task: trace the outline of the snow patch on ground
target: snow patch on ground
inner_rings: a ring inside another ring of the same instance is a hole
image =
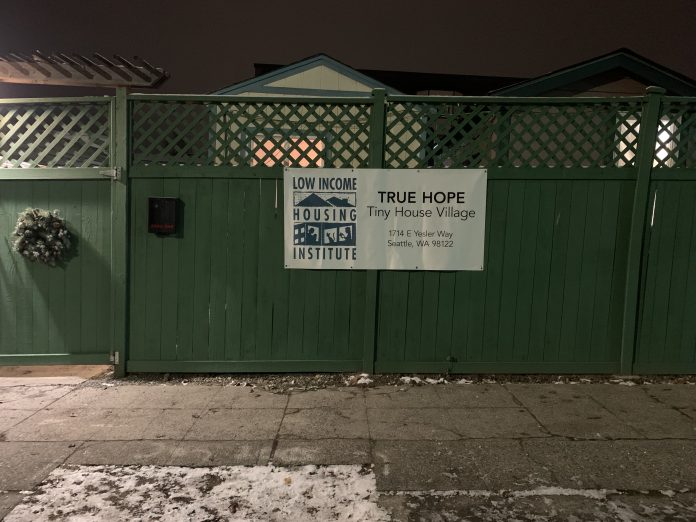
[[[432,378],[428,378],[422,379],[417,376],[404,376],[399,379],[401,383],[409,385],[419,385],[428,384],[432,385],[441,384],[449,384],[449,381],[442,377],[437,379]],[[467,384],[474,381],[467,381]],[[462,379],[462,381],[466,381],[466,379]],[[460,384],[464,384],[461,381]]]
[[[636,384],[634,381],[621,379],[611,379],[610,382],[614,384],[626,386],[636,386]]]
[[[411,377],[407,376],[404,376],[400,378],[400,382],[401,382],[405,384],[410,384],[417,385],[422,384],[423,380],[420,378],[416,376]]]
[[[335,466],[305,466],[296,468],[229,466],[197,468],[150,466],[68,466],[55,469],[44,482],[6,517],[7,522],[62,520],[156,520],[179,521],[228,520],[232,521],[253,520],[274,521],[297,520],[386,521],[390,518],[377,504],[375,476],[369,467],[339,465]]]
[[[439,497],[439,498],[460,496],[473,498],[480,497],[484,498],[497,497],[515,498],[536,497],[563,496],[572,496],[581,497],[599,500],[603,500],[612,495],[618,495],[622,493],[617,490],[597,489],[582,489],[555,487],[540,487],[528,490],[424,490],[420,491],[414,490],[385,492],[386,495],[406,496],[419,498],[432,497]],[[666,492],[660,492],[668,497]]]
[[[608,495],[618,494],[619,492],[615,490],[599,489],[583,489],[552,487],[540,487],[532,490],[516,491],[510,492],[510,496],[515,497],[542,496],[576,496],[600,500],[602,499],[606,499]]]
[[[365,373],[362,373],[357,375],[353,375],[344,381],[345,386],[368,386],[374,382],[374,380],[370,378],[369,374]]]

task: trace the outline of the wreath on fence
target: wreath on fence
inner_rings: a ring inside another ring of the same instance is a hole
[[[59,210],[50,211],[39,209],[26,208],[19,215],[13,235],[13,249],[28,260],[40,262],[52,266],[64,260],[70,248],[70,233],[67,228],[65,220],[59,216]]]

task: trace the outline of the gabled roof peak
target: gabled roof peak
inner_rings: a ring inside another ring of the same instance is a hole
[[[269,84],[310,69],[320,66],[324,66],[374,89],[379,88],[385,89],[389,94],[401,94],[397,90],[374,79],[323,53],[319,53],[253,78],[217,90],[214,94],[237,94],[247,92],[255,92],[260,88],[264,88]],[[350,93],[354,94],[366,94],[364,93]],[[325,94],[331,94],[330,90]]]
[[[665,88],[670,94],[683,95],[696,95],[696,81],[684,75],[657,63],[627,48],[620,48],[609,53],[550,72],[532,79],[523,81],[507,87],[491,91],[491,95],[534,96],[541,95],[548,92],[591,77],[614,70],[624,70],[631,76],[639,79],[647,85],[656,85]]]

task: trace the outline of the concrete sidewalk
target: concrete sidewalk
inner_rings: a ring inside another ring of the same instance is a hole
[[[696,521],[696,386],[684,384],[623,386],[615,384],[495,384],[358,387],[275,394],[244,387],[187,384],[99,386],[89,383],[77,385],[0,386],[0,515],[6,514],[21,498],[20,491],[31,490],[55,468],[64,464],[170,465],[185,466],[238,465],[373,464],[381,501],[397,520],[445,520],[443,512],[483,519],[486,513],[553,513],[560,519],[587,512],[589,518],[612,520],[618,508],[656,520],[664,513]]]

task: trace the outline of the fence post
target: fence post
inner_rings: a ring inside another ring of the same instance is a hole
[[[648,87],[643,105],[639,134],[638,147],[636,159],[637,173],[627,257],[627,266],[621,347],[620,372],[627,375],[632,373],[636,350],[637,331],[640,302],[641,266],[643,254],[651,174],[654,160],[662,97],[666,91],[659,87]]]
[[[377,339],[377,323],[379,283],[379,272],[375,270],[368,270],[366,274],[366,298],[364,316],[365,322],[363,356],[363,371],[373,374],[375,366],[375,355]],[[372,106],[370,116],[369,156],[368,163],[369,168],[382,168],[384,160],[385,130],[385,112],[386,94],[384,89],[373,89],[372,94]]]
[[[117,377],[125,377],[126,369],[128,334],[128,173],[128,107],[127,92],[125,88],[117,88],[112,111],[112,167],[116,169],[118,174],[111,184],[111,233],[112,237],[111,254],[111,298],[112,320],[112,351],[114,355],[114,372]]]

